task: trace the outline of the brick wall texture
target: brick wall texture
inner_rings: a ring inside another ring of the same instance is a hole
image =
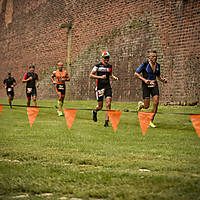
[[[158,54],[158,61],[161,65],[161,74],[168,79],[168,84],[164,85],[159,83],[161,98],[161,102],[167,104],[191,105],[200,103],[200,55],[199,51],[200,47],[200,0],[194,0],[105,0],[39,0],[35,1],[19,0],[0,0],[0,83],[7,77],[7,72],[11,71],[18,83],[15,90],[16,98],[25,98],[25,87],[21,81],[24,73],[28,71],[28,66],[32,64],[36,64],[36,71],[39,75],[40,83],[38,90],[38,99],[56,98],[55,90],[53,85],[50,80],[50,75],[56,68],[56,63],[60,60],[64,62],[66,67],[68,44],[69,25],[72,24],[71,35],[71,60],[69,72],[72,81],[68,84],[67,100],[95,100],[95,95],[94,90],[95,84],[95,80],[89,79],[89,74],[93,67],[101,58],[101,52],[105,50],[109,51],[111,55],[110,62],[113,66],[113,74],[119,77],[119,82],[111,81],[114,101],[137,101],[142,98],[141,83],[142,82],[133,77],[136,69],[146,59],[150,50],[157,50]],[[0,97],[6,97],[5,89],[1,86],[0,91]],[[66,27],[61,28],[60,24],[65,24]]]

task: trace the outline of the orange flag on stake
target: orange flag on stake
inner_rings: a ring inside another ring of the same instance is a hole
[[[39,108],[37,107],[27,107],[27,112],[30,125],[31,128],[32,126],[32,125],[34,122],[38,114],[39,110]]]
[[[154,114],[155,113],[147,112],[138,112],[138,117],[140,124],[141,129],[144,137],[145,135],[145,134],[149,125],[150,121],[151,121]]]
[[[108,115],[112,125],[114,132],[116,132],[119,121],[120,121],[121,111],[107,111]]]
[[[191,120],[194,127],[199,138],[200,136],[200,115],[190,115]]]
[[[2,113],[3,107],[4,106],[0,105],[0,115]]]
[[[66,122],[68,127],[68,130],[70,130],[73,123],[74,122],[77,110],[78,109],[64,109],[64,113]]]

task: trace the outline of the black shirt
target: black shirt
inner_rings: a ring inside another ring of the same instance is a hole
[[[97,89],[101,89],[105,87],[110,87],[110,82],[109,78],[110,74],[112,71],[112,66],[111,64],[105,65],[104,66],[103,62],[99,62],[101,63],[96,64],[93,69],[93,71],[96,71],[98,77],[99,76],[106,75],[106,79],[97,79],[96,86],[99,88]]]
[[[16,83],[16,79],[15,81],[14,77],[10,77],[10,78],[5,79],[3,83],[6,85],[6,88],[11,88],[12,85],[13,87],[13,83]]]
[[[30,77],[32,77],[32,80],[29,80],[26,85],[27,88],[31,88],[35,87],[36,80],[38,80],[38,76],[37,73],[33,73],[27,72],[26,74],[25,72],[24,79],[25,80],[26,80]]]

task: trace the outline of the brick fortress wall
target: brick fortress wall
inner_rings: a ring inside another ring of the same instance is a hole
[[[196,0],[167,0],[163,1],[159,0],[155,1],[119,0],[114,1],[98,0],[94,1],[90,0],[41,0],[35,1],[15,0],[0,0],[0,69],[1,71],[0,82],[7,76],[7,71],[11,71],[18,83],[15,90],[16,98],[25,98],[24,86],[21,82],[24,73],[27,71],[30,64],[35,64],[40,80],[40,86],[38,89],[38,94],[39,98],[55,98],[55,93],[54,88],[50,80],[50,75],[52,71],[56,69],[56,64],[59,59],[66,63],[67,57],[69,25],[72,24],[71,35],[71,60],[69,74],[70,72],[71,82],[67,83],[69,87],[68,95],[68,99],[75,100],[86,100],[95,99],[94,91],[95,81],[89,79],[89,74],[93,67],[100,59],[101,51],[108,50],[111,55],[110,61],[113,65],[113,73],[121,79],[117,82],[112,82],[113,92],[113,99],[116,101],[137,101],[142,98],[141,89],[141,82],[133,77],[135,70],[147,57],[149,50],[156,49],[158,52],[158,61],[161,65],[161,74],[165,76],[168,80],[168,84],[164,85],[160,84],[161,98],[161,102],[168,104],[192,105],[200,102],[200,60],[199,56],[200,42],[200,28],[199,24],[200,20],[200,1]],[[0,97],[6,96],[3,86],[0,91]],[[66,24],[61,28],[60,24]]]

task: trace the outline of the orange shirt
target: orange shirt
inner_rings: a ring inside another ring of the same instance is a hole
[[[67,74],[65,70],[64,71],[63,69],[61,73],[58,69],[55,74],[56,79],[56,83],[59,84],[65,84],[65,80],[61,80],[64,79],[65,79]]]

